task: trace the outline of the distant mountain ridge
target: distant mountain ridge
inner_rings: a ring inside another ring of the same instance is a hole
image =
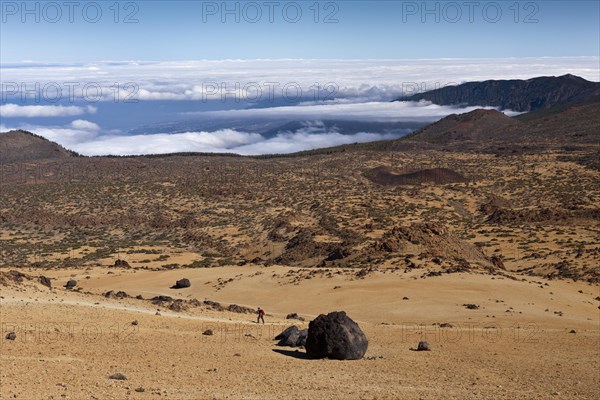
[[[7,163],[47,159],[67,158],[79,155],[77,153],[66,149],[58,144],[27,131],[20,130],[8,131],[0,134],[0,163]]]
[[[466,141],[484,141],[493,140],[500,136],[505,136],[508,131],[517,130],[522,123],[496,110],[477,109],[477,110],[462,114],[452,114],[419,130],[407,136],[407,139],[419,140],[431,143],[442,143]]]
[[[499,148],[505,146],[543,146],[558,147],[599,145],[600,141],[600,100],[584,103],[579,103],[532,120],[523,120],[509,117],[501,112],[494,110],[477,109],[468,113],[450,115],[411,134],[392,142],[391,149],[409,148],[411,144],[432,145],[441,145],[447,148],[467,148],[473,145],[477,147]]]
[[[568,104],[572,104],[585,101],[594,96],[600,94],[600,83],[588,81],[578,76],[569,74],[557,77],[538,77],[526,80],[490,80],[478,82],[470,82],[455,86],[450,86],[400,98],[394,101],[417,101],[426,100],[439,105],[490,106],[505,110],[511,110],[519,112],[528,112]]]

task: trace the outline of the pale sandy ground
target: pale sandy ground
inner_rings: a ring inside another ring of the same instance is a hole
[[[291,267],[245,267],[159,271],[125,270],[103,268],[44,271],[44,275],[53,278],[53,291],[33,283],[1,288],[0,311],[2,330],[0,353],[0,399],[125,399],[129,398],[220,399],[597,399],[600,395],[600,311],[594,298],[600,295],[600,287],[564,281],[549,281],[528,277],[526,282],[476,274],[457,274],[421,279],[422,271],[375,273],[358,280],[349,273],[328,278],[320,275],[291,284],[293,277],[285,276]],[[356,361],[304,360],[302,351],[276,347],[272,337],[291,323],[284,316],[294,311],[308,319],[333,310],[344,310],[361,325],[371,342],[365,359]],[[146,298],[159,294],[187,299],[196,298],[267,309],[267,325],[255,325],[253,315],[193,309],[178,314],[161,308],[160,315],[149,301],[107,299],[99,295],[108,290],[123,290],[132,295],[142,294]],[[193,287],[181,290],[168,289],[178,278],[190,278]],[[411,352],[421,338],[430,341],[433,352]],[[70,292],[61,287],[72,276],[85,293]],[[107,376],[118,371],[128,376],[128,381],[109,380]],[[4,340],[4,335],[11,330],[18,332],[16,341]],[[454,328],[439,329],[432,323],[453,323]],[[464,303],[479,304],[479,310],[466,310]],[[217,280],[235,279],[217,290]],[[206,328],[214,329],[214,336],[201,335]],[[36,276],[42,271],[22,271]]]

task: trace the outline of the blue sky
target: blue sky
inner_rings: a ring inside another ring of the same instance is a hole
[[[403,95],[464,82],[491,79],[528,79],[538,76],[559,76],[569,73],[600,82],[600,1],[317,1],[118,1],[46,1],[0,0],[0,131],[27,129],[85,155],[134,154],[186,151],[235,152],[242,154],[284,153],[348,143],[388,139],[404,133],[405,123],[430,123],[452,113],[468,112],[473,108],[412,102],[389,102]],[[322,122],[333,120],[399,124],[391,134],[372,125],[364,132],[346,134]],[[302,122],[291,132],[283,130],[274,136],[268,133],[290,122]]]
[[[1,63],[28,61],[49,62],[91,62],[105,60],[183,60],[206,59],[306,58],[379,59],[569,56],[599,56],[600,46],[600,10],[598,1],[476,1],[471,8],[465,2],[347,1],[321,1],[317,8],[314,1],[274,1],[271,9],[263,2],[225,2],[228,10],[238,10],[223,16],[223,2],[187,1],[154,1],[120,2],[117,15],[113,0],[98,2],[102,15],[96,19],[96,9],[88,1],[77,2],[72,10],[60,5],[60,18],[54,6],[46,6],[47,2],[25,2],[30,14],[25,11],[22,1],[3,1],[0,43]],[[73,22],[69,21],[69,11],[73,11]],[[303,15],[297,17],[298,8]],[[269,22],[271,10],[273,22]]]

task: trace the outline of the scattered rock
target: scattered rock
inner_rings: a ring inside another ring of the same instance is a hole
[[[120,373],[116,373],[111,375],[107,378],[114,380],[127,380],[127,378],[124,374]]]
[[[131,325],[136,326],[139,324],[137,320],[135,320],[131,322]]]
[[[131,268],[127,261],[119,259],[115,260],[115,261],[113,266],[116,267],[127,268]]]
[[[368,347],[368,341],[365,335],[357,324],[342,311],[340,312],[333,312],[326,315],[320,315],[309,324],[307,341],[305,346],[308,357],[315,359],[326,358],[344,360],[352,360],[362,358],[366,352]]]
[[[9,332],[5,337],[5,339],[10,340],[15,340],[16,338],[16,333],[14,332]]]
[[[178,289],[187,288],[191,286],[191,283],[189,279],[185,278],[182,279],[175,282],[177,283],[175,285],[170,288],[174,289]]]
[[[127,293],[123,291],[119,291],[115,293],[113,290],[111,290],[106,292],[102,295],[107,298],[115,298],[119,299],[128,298],[130,297]]]
[[[50,279],[44,276],[40,276],[39,278],[39,282],[43,285],[49,288],[53,287],[52,286]]]
[[[247,307],[241,306],[234,304],[232,304],[227,307],[227,309],[228,311],[238,313],[254,313],[257,312],[253,309]]]
[[[479,306],[475,304],[463,304],[464,307],[468,309],[475,310],[479,309]]]
[[[77,282],[76,281],[71,279],[66,283],[64,287],[69,289],[73,288],[77,286]]]
[[[143,387],[139,387],[133,390],[137,391],[135,392],[141,393],[145,392],[145,389]]]
[[[213,331],[210,329],[206,329],[208,330],[205,330],[202,334],[206,336],[211,336],[213,335]]]
[[[420,341],[418,344],[417,351],[431,351],[431,349],[429,343],[426,341]]]
[[[296,313],[291,313],[286,316],[286,319],[294,319],[302,321],[306,320],[302,317],[301,317]]]
[[[574,334],[576,334],[577,333],[575,329],[572,329],[572,331],[571,329],[569,333]]]
[[[173,298],[169,296],[163,295],[159,295],[161,296],[156,296],[151,299],[151,301],[155,304],[159,304],[159,305],[163,302],[168,302],[173,301]]]
[[[188,309],[188,305],[183,301],[185,300],[178,299],[176,300],[175,300],[167,307],[171,310],[177,312],[185,311]]]
[[[302,347],[306,345],[306,341],[308,333],[307,329],[300,330],[295,326],[290,326],[274,338],[280,341],[276,344],[279,346],[294,347]]]
[[[209,307],[215,310],[219,311],[223,311],[224,309],[224,308],[220,303],[208,300],[205,300],[203,303]]]

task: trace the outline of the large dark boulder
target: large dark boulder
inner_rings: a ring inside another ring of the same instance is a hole
[[[343,312],[332,312],[326,315],[321,315],[309,323],[308,334],[305,347],[306,347],[307,357],[315,359],[328,358],[342,360],[352,360],[362,358],[366,352],[368,347],[368,341],[365,335],[357,324]]]
[[[173,286],[171,287],[174,289],[178,289],[187,288],[191,286],[191,283],[189,279],[185,278],[182,279],[175,282],[177,283]]]
[[[280,341],[276,344],[279,346],[296,347],[302,347],[306,345],[306,341],[308,334],[308,330],[306,329],[301,330],[294,326],[290,326],[274,338]]]

